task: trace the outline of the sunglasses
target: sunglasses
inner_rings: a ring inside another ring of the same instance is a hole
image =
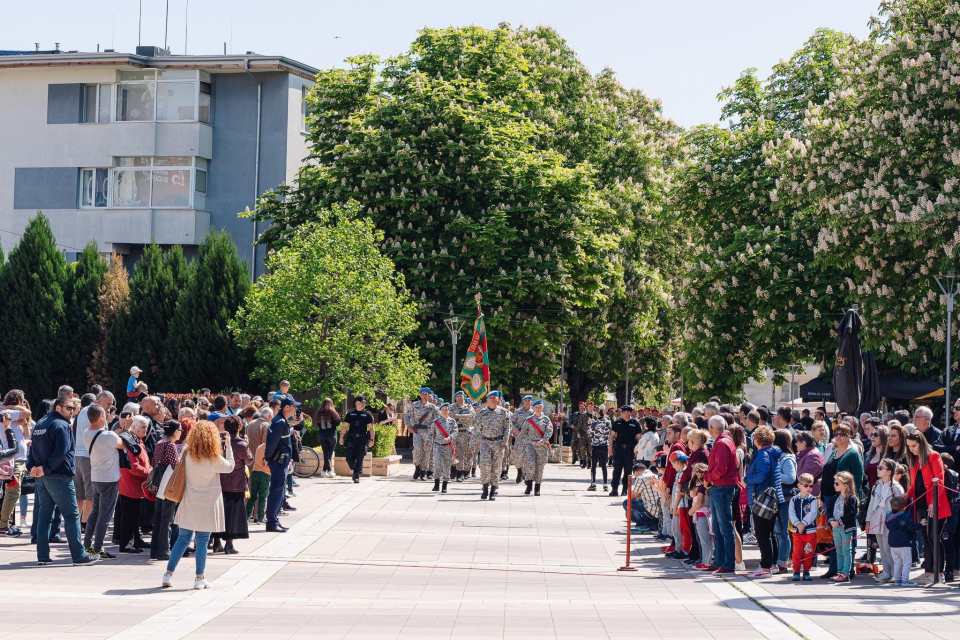
[[[814,486],[812,484],[808,484],[800,483],[799,486],[802,487],[810,487]]]

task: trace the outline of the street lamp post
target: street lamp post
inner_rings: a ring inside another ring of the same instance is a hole
[[[625,353],[625,388],[624,405],[630,404],[629,383],[630,361],[630,351],[634,343],[630,342],[622,342]]]
[[[452,350],[451,381],[451,386],[450,399],[453,400],[456,388],[456,367],[457,359],[456,354],[459,335],[462,328],[465,322],[454,316],[451,308],[450,314],[452,316],[443,320],[451,334]]]
[[[957,291],[957,277],[954,271],[950,271],[945,275],[935,276],[935,280],[946,298],[947,323],[946,344],[946,365],[945,388],[945,404],[944,427],[949,426],[951,417],[950,390],[952,355],[951,351],[952,345],[952,314],[954,307],[954,302]]]
[[[564,395],[565,367],[565,357],[567,348],[571,338],[565,334],[562,336],[563,340],[561,351],[561,373],[560,384],[559,407],[559,413],[565,416]],[[556,442],[562,444],[562,434],[560,433],[562,429],[562,417],[561,422],[555,430]]]

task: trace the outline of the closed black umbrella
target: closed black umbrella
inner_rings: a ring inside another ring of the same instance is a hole
[[[879,376],[873,350],[863,353],[863,375],[860,398],[860,403],[856,413],[873,412],[878,408],[881,396],[880,393]]]
[[[863,322],[853,309],[847,311],[843,319],[836,328],[839,338],[838,350],[834,372],[834,392],[838,410],[847,413],[854,413],[860,405],[861,392],[863,379],[863,358],[858,334]]]

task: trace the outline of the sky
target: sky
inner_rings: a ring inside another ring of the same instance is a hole
[[[345,57],[368,52],[387,57],[406,50],[420,28],[473,24],[492,28],[505,21],[515,26],[550,25],[561,34],[593,73],[611,67],[623,84],[662,100],[664,113],[682,126],[719,122],[720,107],[715,97],[723,87],[731,85],[745,68],[756,67],[764,77],[779,60],[789,58],[818,27],[827,27],[865,38],[868,19],[876,11],[880,0],[544,0],[399,0],[296,1],[288,0],[99,0],[94,4],[65,0],[43,0],[37,3],[0,0],[0,49],[52,49],[57,41],[64,50],[94,51],[99,47],[133,52],[138,42],[138,20],[142,3],[141,44],[163,46],[165,38],[173,53],[213,54],[227,52],[282,55],[321,69],[343,65]]]

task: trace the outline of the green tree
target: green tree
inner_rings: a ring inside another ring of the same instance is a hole
[[[125,311],[117,318],[110,330],[106,353],[114,383],[115,389],[125,389],[130,367],[136,365],[144,371],[140,379],[148,384],[152,391],[161,391],[162,382],[160,365],[163,360],[163,352],[170,322],[175,312],[177,301],[189,275],[189,269],[180,246],[175,246],[164,252],[156,243],[144,247],[144,253],[136,263],[130,285],[130,299]]]
[[[806,137],[787,136],[776,147],[784,170],[783,193],[786,198],[812,198],[821,227],[815,246],[817,262],[842,269],[846,276],[842,287],[846,298],[859,304],[865,325],[861,334],[865,347],[876,349],[878,359],[909,374],[943,377],[946,335],[945,300],[932,276],[960,269],[960,130],[957,105],[960,100],[957,42],[960,37],[960,6],[943,0],[889,0],[881,4],[881,18],[871,20],[871,40],[845,47],[836,56],[841,78],[828,100],[807,110],[808,132]]]
[[[662,118],[658,104],[619,85],[609,71],[592,77],[558,35],[548,28],[514,30],[504,25],[492,31],[474,27],[422,31],[408,52],[382,61],[372,55],[348,59],[350,67],[321,72],[307,102],[311,108],[309,141],[314,162],[300,172],[296,184],[262,200],[254,215],[272,224],[263,238],[275,248],[283,247],[302,222],[321,220],[325,208],[353,200],[385,235],[383,250],[400,269],[418,304],[419,329],[409,335],[437,375],[432,384],[445,383],[450,353],[449,336],[442,319],[452,311],[469,316],[475,292],[482,293],[492,357],[494,385],[514,395],[522,388],[540,388],[558,375],[562,334],[575,334],[589,322],[597,356],[591,375],[604,382],[608,379],[605,343],[611,305],[629,315],[619,325],[626,336],[651,326],[665,298],[636,299],[623,292],[634,269],[645,285],[634,290],[665,291],[659,272],[636,266],[654,263],[647,256],[660,211],[666,168],[663,159],[675,127]],[[641,334],[636,343],[648,345],[649,337]]]
[[[819,227],[812,199],[799,192],[795,198],[782,199],[783,175],[777,164],[776,143],[787,134],[803,140],[806,135],[804,112],[809,104],[821,104],[838,85],[841,72],[834,63],[834,56],[855,41],[848,35],[819,29],[800,51],[774,67],[772,76],[761,82],[751,68],[720,95],[730,127],[702,126],[691,129],[684,137],[690,158],[679,169],[671,205],[685,216],[692,241],[686,265],[675,288],[678,293],[677,307],[683,312],[683,337],[678,368],[686,383],[686,399],[701,401],[710,397],[737,398],[748,379],[762,377],[765,370],[772,370],[779,381],[791,363],[821,360],[836,344],[832,331],[842,308],[843,272],[816,261],[814,254]]]
[[[62,355],[65,381],[77,390],[85,390],[92,382],[92,376],[90,372],[94,352],[99,344],[101,336],[98,315],[99,299],[105,273],[109,266],[100,256],[97,241],[90,241],[79,255],[77,262],[69,266],[69,278],[66,296],[67,301],[65,322],[66,350]]]
[[[112,252],[110,258],[108,268],[104,275],[97,306],[98,333],[96,346],[93,352],[90,368],[90,383],[101,385],[116,392],[125,391],[125,385],[117,386],[116,381],[110,372],[111,368],[107,359],[107,345],[111,328],[120,316],[126,312],[130,297],[129,274],[120,256]],[[121,398],[125,395],[120,393],[117,398]]]
[[[416,328],[416,307],[409,299],[402,274],[396,273],[393,263],[377,250],[384,237],[370,222],[356,219],[356,212],[335,207],[325,217],[325,223],[307,222],[294,231],[283,248],[267,257],[267,273],[257,281],[231,325],[241,346],[254,350],[258,377],[267,382],[286,377],[294,390],[318,389],[321,393],[342,401],[345,389],[371,397],[379,393],[403,398],[414,395],[429,373],[416,350],[401,344]]]
[[[10,253],[7,261],[0,272],[0,290],[4,295],[5,303],[0,311],[0,322],[3,329],[0,338],[5,388],[22,388],[33,405],[41,399],[55,396],[58,386],[65,383],[64,355],[69,349],[70,337],[65,334],[66,318],[65,294],[69,285],[66,260],[58,248],[48,220],[40,211],[29,221],[20,240]]]
[[[247,264],[240,260],[235,246],[229,235],[224,232],[211,232],[204,238],[184,289],[179,298],[173,318],[169,326],[162,362],[161,375],[166,390],[173,392],[185,392],[206,387],[222,391],[245,388],[249,382],[252,363],[248,352],[236,345],[228,324],[251,290]],[[198,357],[197,345],[203,345],[202,356]]]

